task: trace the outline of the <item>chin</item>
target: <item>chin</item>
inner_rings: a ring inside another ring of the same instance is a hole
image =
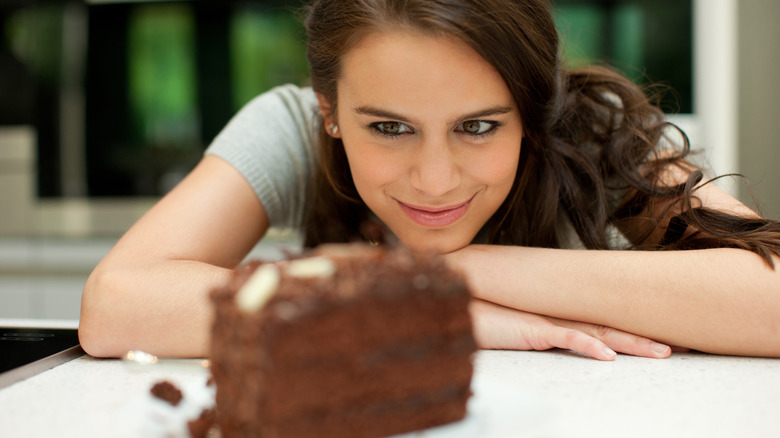
[[[447,254],[458,250],[468,246],[470,240],[462,242],[461,241],[443,236],[437,237],[419,237],[402,240],[403,245],[415,252],[426,253]]]

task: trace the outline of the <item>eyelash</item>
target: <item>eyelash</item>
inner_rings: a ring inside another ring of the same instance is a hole
[[[493,134],[503,124],[502,122],[485,120],[468,120],[459,124],[457,132],[462,133],[474,138],[483,138]],[[391,121],[383,121],[381,122],[375,122],[368,125],[368,128],[372,130],[377,135],[392,139],[396,139],[403,135],[414,133],[413,129],[404,123]],[[462,126],[470,122],[486,123],[491,125],[489,129],[485,132],[472,134],[462,130]],[[388,133],[382,130],[381,126],[387,124],[397,124],[402,127],[404,127],[407,131],[395,134]]]
[[[391,139],[395,139],[403,135],[409,134],[414,132],[412,128],[405,124],[400,122],[386,121],[380,122],[375,122],[368,125],[369,128],[377,135]],[[408,131],[399,133],[393,134],[385,132],[381,127],[386,124],[396,124],[400,127],[403,127]]]

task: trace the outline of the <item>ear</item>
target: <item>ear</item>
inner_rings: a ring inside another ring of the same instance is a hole
[[[340,131],[331,129],[332,127],[337,126],[337,121],[331,109],[331,103],[325,96],[320,93],[316,93],[320,111],[323,117],[323,122],[328,134],[335,138],[340,138],[341,136]]]

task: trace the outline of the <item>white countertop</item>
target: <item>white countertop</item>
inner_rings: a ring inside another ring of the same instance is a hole
[[[473,436],[572,437],[648,437],[652,436],[709,437],[780,437],[780,359],[726,357],[692,353],[678,353],[665,360],[646,359],[620,355],[614,362],[600,362],[565,351],[553,350],[541,352],[480,351],[475,358],[474,399],[469,408],[469,427],[460,426],[444,432],[415,435],[421,437]],[[147,399],[149,390],[155,382],[165,379],[186,387],[204,381],[207,371],[193,367],[132,369],[117,360],[96,359],[84,356],[0,390],[0,437],[97,437],[132,436],[128,431],[141,413],[130,408]]]

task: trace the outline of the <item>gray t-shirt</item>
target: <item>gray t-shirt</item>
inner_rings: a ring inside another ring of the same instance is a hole
[[[305,214],[305,197],[316,166],[316,155],[314,146],[319,111],[315,94],[311,88],[302,88],[292,85],[285,85],[273,89],[253,99],[238,112],[217,136],[204,153],[221,157],[237,169],[251,185],[267,213],[272,227],[281,228],[300,228]]]

